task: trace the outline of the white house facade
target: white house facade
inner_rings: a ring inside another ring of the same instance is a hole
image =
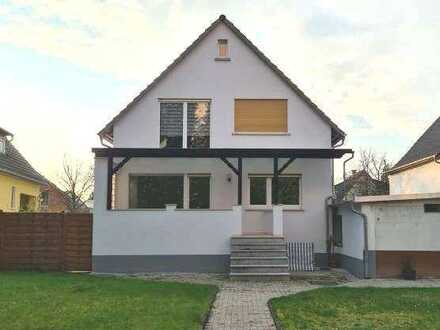
[[[344,133],[320,110],[229,21],[222,15],[172,64],[98,134],[111,147],[95,149],[95,176],[93,246],[93,271],[103,272],[187,271],[194,272],[226,272],[230,269],[231,237],[261,238],[273,237],[293,242],[313,242],[316,263],[326,264],[327,240],[326,198],[332,195],[332,159],[353,151],[334,148],[344,137]]]
[[[440,193],[440,116],[420,137],[409,150],[389,172],[390,194],[407,194],[430,193]]]

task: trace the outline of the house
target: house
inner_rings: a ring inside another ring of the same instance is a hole
[[[13,134],[4,129],[0,128],[0,211],[7,212],[23,212],[38,211],[40,202],[40,187],[46,183],[45,178],[37,172],[12,144]]]
[[[41,200],[40,211],[44,212],[55,213],[66,212],[85,213],[89,213],[89,208],[86,204],[87,202],[81,203],[80,207],[74,207],[74,203],[72,198],[69,193],[62,190],[55,184],[48,180],[46,184],[41,188]]]
[[[424,133],[414,144],[409,150],[396,164],[388,173],[390,185],[390,194],[403,194],[426,193],[440,193],[440,116]]]
[[[353,170],[351,175],[341,182],[335,185],[335,194],[337,200],[354,200],[355,196],[379,195],[388,193],[388,183],[386,182],[377,180],[372,178],[367,171],[363,170],[357,171]]]
[[[361,277],[400,277],[405,266],[414,269],[419,277],[440,277],[440,242],[438,235],[440,228],[440,118],[438,118],[389,172],[390,195],[366,196],[356,196],[353,201],[341,201],[333,204],[332,238],[333,254],[340,266]]]
[[[95,160],[94,219],[93,232],[93,270],[97,272],[141,272],[152,271],[185,272],[231,272],[231,276],[287,276],[286,242],[312,242],[315,261],[319,267],[327,264],[327,226],[325,202],[332,193],[332,159],[354,152],[350,149],[335,149],[344,141],[345,133],[328,117],[248,39],[223,14],[207,28],[184,52],[124,109],[98,133],[105,148],[94,148]]]

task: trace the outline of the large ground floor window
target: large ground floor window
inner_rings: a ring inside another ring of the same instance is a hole
[[[273,179],[271,175],[249,175],[248,182],[248,196],[249,206],[254,207],[259,207],[263,208],[270,207],[274,198]],[[284,175],[278,177],[278,198],[279,204],[295,208],[299,208],[301,204],[301,176],[297,175]]]
[[[210,175],[175,175],[130,175],[129,184],[129,208],[163,209],[168,204],[175,204],[177,208],[194,209],[210,209]]]

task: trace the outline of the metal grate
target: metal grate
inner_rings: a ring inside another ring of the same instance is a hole
[[[311,242],[287,242],[287,247],[289,263],[289,271],[315,271],[314,262],[314,244]]]

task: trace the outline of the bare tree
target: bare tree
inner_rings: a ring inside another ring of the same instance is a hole
[[[82,162],[76,159],[73,159],[65,155],[63,161],[63,170],[60,176],[60,181],[63,189],[66,195],[66,205],[70,212],[79,212],[85,208],[85,204],[92,192],[94,183],[94,174],[93,167]]]
[[[365,187],[363,189],[367,195],[374,195],[389,194],[389,187],[388,178],[386,173],[391,167],[391,163],[388,161],[386,153],[381,154],[371,149],[366,150],[362,148],[359,153],[359,162],[358,166],[360,171],[364,171],[370,179],[364,182]]]
[[[384,172],[388,171],[391,167],[391,165],[387,158],[386,153],[380,154],[375,151],[371,149],[366,150],[361,148],[359,154],[360,155],[359,160],[359,168],[369,174],[371,178],[378,181],[382,181],[387,182],[387,177]]]

